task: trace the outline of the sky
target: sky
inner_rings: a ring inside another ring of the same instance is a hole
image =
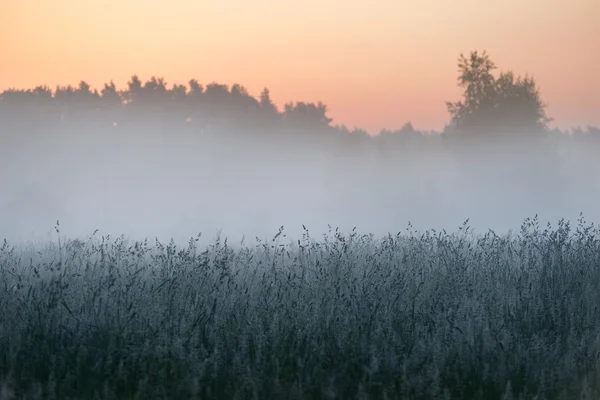
[[[457,57],[473,50],[486,50],[499,68],[535,78],[555,127],[566,128],[573,126],[600,125],[600,80],[594,70],[600,63],[600,2],[596,0],[411,0],[328,0],[251,0],[0,0],[0,89],[76,84],[82,79],[99,89],[112,79],[118,87],[124,88],[131,75],[138,74],[143,81],[154,75],[164,77],[168,84],[185,83],[194,78],[203,83],[241,83],[256,97],[267,86],[279,108],[289,101],[325,102],[334,123],[363,128],[374,134],[383,128],[396,129],[410,121],[418,129],[441,129],[450,120],[444,101],[459,101],[461,92],[457,85]]]

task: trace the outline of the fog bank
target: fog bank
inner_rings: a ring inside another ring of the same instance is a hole
[[[396,138],[355,138],[351,141],[339,134],[318,138],[301,132],[279,137],[206,130],[200,134],[190,131],[166,132],[155,129],[132,129],[116,127],[108,132],[83,129],[79,132],[40,131],[32,135],[2,137],[1,158],[0,236],[13,242],[56,240],[55,223],[60,220],[61,235],[86,239],[97,229],[99,235],[124,236],[134,240],[157,237],[164,242],[172,238],[182,245],[202,231],[204,244],[213,242],[218,231],[232,243],[238,243],[245,234],[246,240],[272,238],[282,225],[289,241],[301,238],[304,224],[315,239],[327,232],[329,224],[348,234],[355,226],[358,232],[382,235],[406,230],[409,222],[418,230],[432,229],[454,231],[469,217],[472,229],[482,232],[492,229],[498,233],[517,230],[525,218],[539,214],[541,223],[566,218],[575,223],[581,211],[589,222],[600,221],[597,203],[600,192],[600,164],[594,154],[598,154],[598,140],[581,143],[567,137],[549,139],[531,144],[453,144],[440,135],[424,136],[413,142]]]

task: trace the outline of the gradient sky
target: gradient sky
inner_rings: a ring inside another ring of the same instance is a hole
[[[409,120],[419,129],[441,129],[449,119],[445,106],[445,100],[458,100],[461,92],[457,85],[457,57],[472,50],[487,50],[500,69],[534,76],[556,126],[564,128],[576,125],[600,125],[600,80],[596,69],[600,62],[600,0],[374,0],[370,1],[344,0],[168,0],[0,0],[0,89],[74,84],[84,79],[97,89],[112,79],[121,89],[135,72],[143,81],[154,75],[164,77],[168,83],[185,83],[192,77],[204,84],[212,82],[243,85],[256,97],[266,85],[280,108],[287,101],[322,101],[329,106],[333,123],[365,128],[374,134],[382,128],[397,129]]]

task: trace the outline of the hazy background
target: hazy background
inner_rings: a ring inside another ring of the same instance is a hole
[[[201,231],[210,242],[218,230],[236,242],[245,234],[272,237],[281,225],[296,238],[305,224],[315,237],[326,232],[328,223],[348,233],[355,225],[359,232],[381,234],[405,230],[409,221],[418,229],[457,229],[468,217],[477,231],[518,229],[524,218],[539,213],[541,220],[576,219],[581,211],[589,221],[599,221],[600,169],[599,161],[600,85],[595,69],[600,62],[599,2],[591,0],[488,1],[357,2],[187,1],[155,2],[0,0],[0,203],[0,236],[18,240],[46,240],[59,218],[62,232],[70,236],[85,236],[95,231],[139,238],[157,236],[182,242]],[[488,50],[499,69],[492,69],[498,80],[477,90],[487,76],[472,64],[476,79],[466,86],[457,85],[457,55],[478,48]],[[535,76],[535,84],[504,74],[510,68],[517,76]],[[444,102],[462,99],[465,113]],[[541,108],[554,120],[544,120]]]

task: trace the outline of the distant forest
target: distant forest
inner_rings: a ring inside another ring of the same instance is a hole
[[[171,131],[181,129],[202,131],[226,131],[232,133],[270,133],[301,132],[315,134],[344,133],[349,144],[367,140],[368,134],[359,128],[351,130],[344,126],[332,126],[327,106],[321,103],[289,102],[281,110],[272,102],[269,90],[265,87],[258,99],[250,95],[242,85],[236,84],[230,87],[223,84],[211,83],[204,86],[195,79],[190,80],[187,85],[173,84],[170,88],[163,78],[153,77],[143,83],[135,74],[128,83],[126,90],[118,90],[113,82],[108,83],[99,91],[82,80],[77,87],[68,86],[52,89],[46,86],[39,86],[32,89],[8,89],[0,94],[0,129],[4,132],[19,132],[43,127],[47,129],[89,126],[122,130],[145,125],[160,126]],[[530,77],[517,77],[511,72],[503,72],[496,78],[492,72],[496,67],[487,54],[474,51],[467,57],[460,54],[458,83],[465,90],[460,101],[446,103],[451,120],[442,133],[446,134],[461,133],[463,138],[486,134],[486,138],[501,136],[530,135],[549,131],[546,124],[552,120],[545,115],[545,106],[540,97],[534,79]],[[397,131],[382,130],[372,141],[385,140],[390,136],[402,135],[403,139],[418,140],[422,134],[435,133],[416,131],[410,122]],[[571,133],[577,136],[590,134],[598,140],[600,129],[589,126],[585,129],[577,128],[569,132],[552,131],[552,133]]]

